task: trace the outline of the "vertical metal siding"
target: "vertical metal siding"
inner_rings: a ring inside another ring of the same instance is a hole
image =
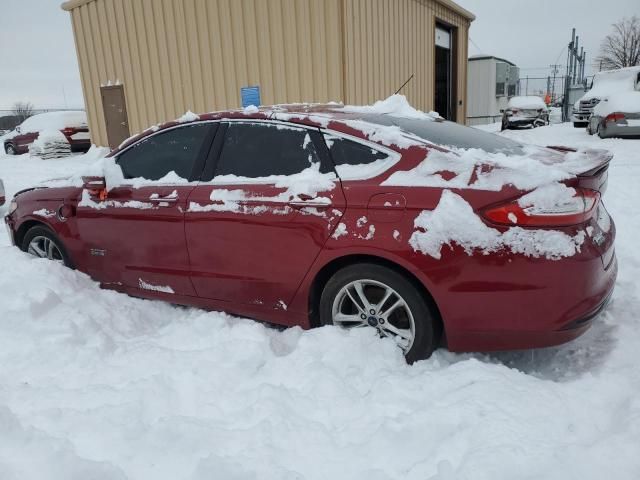
[[[458,37],[457,48],[457,100],[462,100],[462,105],[457,106],[457,120],[464,123],[466,104],[466,86],[467,48],[469,20],[433,0],[347,0],[345,7],[346,24],[345,41],[347,46],[346,63],[346,103],[368,104],[392,94],[414,73],[414,78],[402,91],[415,106],[424,110],[433,109],[434,82],[435,23],[439,20],[456,27]]]
[[[71,14],[86,106],[94,144],[107,145],[107,138],[99,86],[118,81],[124,84],[130,130],[133,134],[153,124],[175,118],[188,109],[197,112],[240,107],[240,86],[260,84],[263,104],[310,101],[319,102],[335,100],[351,103],[370,103],[390,95],[414,72],[416,77],[403,91],[417,107],[428,110],[433,108],[434,29],[436,18],[458,27],[458,96],[464,103],[458,107],[458,120],[464,122],[466,105],[466,72],[468,20],[433,0],[94,0],[73,8]]]

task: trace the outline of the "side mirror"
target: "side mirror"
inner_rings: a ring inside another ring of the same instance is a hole
[[[107,195],[106,179],[104,177],[92,176],[82,177],[83,183],[83,189],[87,190],[90,195],[99,197],[101,201],[102,200],[106,199]]]
[[[506,111],[504,109],[500,109],[500,113],[504,113]]]
[[[20,126],[16,126],[15,129],[16,132],[19,133],[21,132],[21,130]]]

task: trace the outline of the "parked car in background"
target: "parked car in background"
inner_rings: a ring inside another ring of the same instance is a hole
[[[112,152],[87,175],[16,193],[5,219],[14,245],[33,255],[54,260],[87,273],[103,285],[131,295],[218,310],[286,326],[368,328],[395,341],[410,362],[428,357],[442,343],[452,351],[520,349],[562,344],[586,331],[613,291],[617,270],[614,249],[615,227],[599,198],[612,156],[607,151],[525,147],[511,140],[395,105],[395,97],[378,107],[339,107],[335,105],[298,105],[196,115],[143,132]],[[530,196],[534,184],[547,185],[553,175],[559,181]],[[467,149],[476,159],[459,158],[459,149]]]
[[[510,99],[506,108],[503,112],[502,123],[502,130],[513,128],[528,127],[535,127],[549,125],[549,111],[543,100],[537,96],[515,96]]]
[[[41,132],[56,130],[60,131],[68,142],[72,152],[87,152],[91,146],[89,130],[85,111],[55,111],[34,115],[23,122],[12,132],[4,136],[4,151],[10,155],[29,153],[29,148],[38,137]]]
[[[589,91],[584,94],[573,106],[572,119],[574,127],[579,128],[583,128],[588,126],[590,117],[594,109],[602,99],[616,93],[640,91],[640,66],[635,67],[630,67],[614,70],[602,71],[595,74]]]
[[[640,138],[640,91],[636,92],[624,92],[611,95],[602,99],[594,109],[589,121],[587,129],[590,134],[598,134],[600,138],[610,138],[614,137],[627,138]]]

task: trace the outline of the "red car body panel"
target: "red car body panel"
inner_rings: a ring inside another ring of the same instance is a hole
[[[443,188],[382,187],[381,182],[395,171],[416,167],[432,147],[412,146],[406,149],[392,148],[402,155],[400,162],[373,179],[337,182],[329,193],[331,204],[309,207],[285,201],[242,200],[240,211],[217,210],[211,198],[212,189],[251,191],[251,197],[278,199],[283,190],[271,185],[223,185],[207,183],[115,189],[109,192],[107,202],[153,204],[153,208],[90,208],[82,205],[83,188],[40,188],[19,195],[18,210],[5,219],[18,243],[32,222],[45,223],[61,238],[75,266],[109,287],[133,295],[228,312],[286,326],[313,327],[313,302],[318,280],[331,265],[353,259],[373,258],[408,272],[432,300],[442,319],[448,348],[453,351],[484,351],[540,347],[562,343],[582,334],[590,326],[591,318],[604,306],[613,289],[617,273],[614,249],[615,225],[604,232],[594,217],[583,225],[553,228],[573,236],[591,226],[593,233],[574,256],[555,261],[502,251],[489,254],[468,254],[460,246],[443,247],[441,260],[412,250],[408,242],[414,231],[414,221],[421,211],[434,209],[440,201]],[[477,211],[523,194],[511,186],[498,191],[455,190]],[[290,122],[323,127],[365,139],[367,135],[336,120],[319,121],[312,109],[287,117]],[[606,182],[606,167],[565,182],[570,186],[604,190]],[[200,121],[233,118],[268,118],[270,114],[263,111],[252,115],[236,112],[201,115]],[[75,215],[61,221],[58,216],[44,218],[33,213],[44,208],[56,213],[64,204],[74,207]],[[125,143],[113,155],[154,132],[149,130]],[[339,224],[344,224],[347,234],[333,236]],[[244,214],[242,209],[260,208],[260,215]],[[152,288],[169,285],[173,293]],[[160,199],[173,196],[176,200],[163,204]],[[601,215],[609,216],[601,203]],[[499,230],[507,230],[504,226],[490,225]]]

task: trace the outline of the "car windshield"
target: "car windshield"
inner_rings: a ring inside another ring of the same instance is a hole
[[[481,149],[490,153],[503,152],[517,154],[523,154],[522,145],[509,139],[474,128],[464,126],[454,122],[439,120],[434,121],[401,117],[383,114],[363,115],[363,120],[385,126],[397,126],[406,132],[428,142],[438,145],[466,149]]]

